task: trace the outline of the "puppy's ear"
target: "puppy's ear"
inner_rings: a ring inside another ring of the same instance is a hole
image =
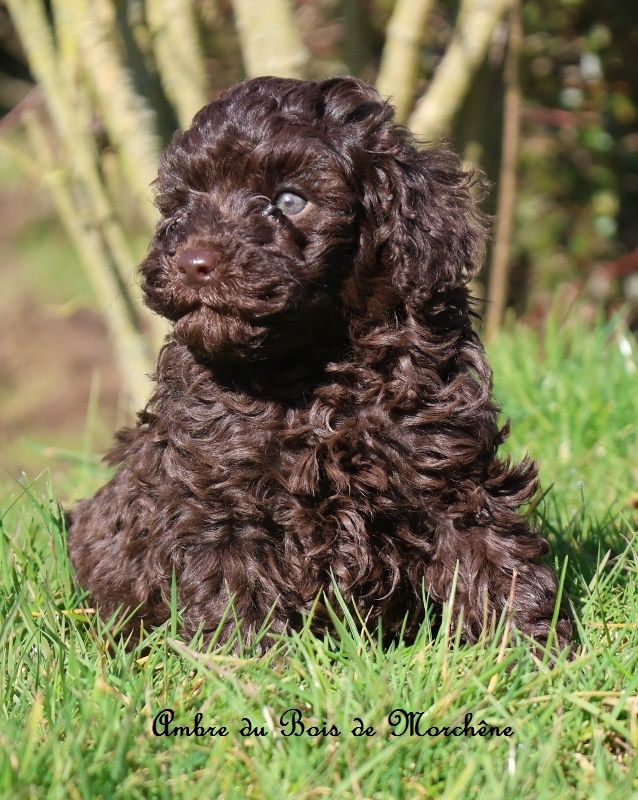
[[[408,305],[417,306],[437,293],[445,292],[467,284],[480,269],[486,234],[483,215],[479,211],[472,191],[476,180],[474,173],[463,170],[459,158],[453,153],[443,148],[418,150],[409,133],[398,126],[387,126],[375,136],[370,152],[375,163],[376,179],[374,192],[369,193],[365,210],[370,223],[374,228],[373,243],[378,261],[384,265],[386,273]]]
[[[382,273],[405,305],[418,306],[434,294],[464,285],[479,271],[486,232],[483,218],[473,196],[473,184],[480,188],[474,174],[463,169],[457,156],[444,148],[419,149],[408,130],[392,123],[393,110],[372,87],[355,78],[341,77],[322,82],[322,116],[332,124],[334,133],[342,145],[341,152],[348,154],[347,168],[360,196],[364,215],[359,268],[365,270],[365,264],[375,264],[375,282],[378,286]]]

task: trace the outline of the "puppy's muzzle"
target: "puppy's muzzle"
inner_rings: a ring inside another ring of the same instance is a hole
[[[182,281],[191,288],[195,289],[199,289],[210,283],[220,260],[219,255],[213,251],[201,249],[186,249],[178,252],[175,263]]]

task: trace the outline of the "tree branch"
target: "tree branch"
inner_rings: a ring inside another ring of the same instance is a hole
[[[289,2],[285,0],[268,0],[268,2],[255,2],[255,0],[232,0],[241,47],[244,66],[247,76],[271,75],[302,78],[309,58],[308,53],[301,39]]]
[[[193,3],[188,0],[146,0],[147,17],[152,38],[153,47],[162,85],[167,96],[176,110],[181,128],[188,127],[194,114],[208,101],[207,84],[203,55],[199,39]]]
[[[409,128],[420,138],[434,140],[445,135],[468,90],[475,71],[485,57],[493,33],[498,23],[510,4],[512,0],[462,0],[453,36],[428,88],[417,104],[408,121]]]
[[[519,63],[522,40],[522,27],[520,7],[520,0],[513,0],[510,21],[509,44],[504,75],[505,85],[503,139],[497,206],[496,229],[489,279],[488,296],[488,304],[485,335],[488,342],[493,339],[501,325],[507,299],[510,246],[516,199],[516,176],[520,134],[521,100],[519,77]]]
[[[391,99],[396,110],[396,118],[398,122],[405,122],[412,104],[415,87],[418,76],[419,57],[424,35],[425,24],[434,0],[396,0],[388,26],[377,79],[377,88],[382,97]]]
[[[128,183],[140,202],[140,208],[149,224],[154,224],[156,217],[152,202],[151,183],[156,175],[156,166],[160,150],[160,143],[155,131],[154,114],[133,88],[130,76],[112,36],[117,28],[113,8],[106,0],[65,0],[64,4],[57,3],[56,7],[65,9],[73,18],[75,44],[79,44],[83,58],[83,64],[98,100],[105,126],[113,143],[117,148]]]
[[[150,353],[152,346],[146,342],[140,323],[143,318],[153,336],[154,342],[158,344],[165,334],[165,324],[139,303],[139,286],[129,281],[136,262],[111,200],[102,181],[99,165],[99,155],[91,125],[91,109],[87,102],[87,93],[78,80],[79,64],[79,47],[74,35],[76,28],[67,3],[59,0],[54,5],[56,27],[55,36],[47,19],[44,3],[39,0],[8,0],[10,13],[28,57],[31,68],[41,87],[54,125],[63,147],[63,161],[68,165],[70,182],[74,195],[80,198],[79,206],[84,214],[90,214],[93,226],[98,230],[108,249],[109,259],[96,259],[95,269],[105,268],[111,271],[116,284],[128,288],[123,294],[129,313],[139,334],[141,346],[146,346]],[[70,216],[62,203],[56,200],[57,213]],[[72,234],[73,241],[81,248],[83,241],[76,234]],[[99,301],[103,303],[106,293],[98,293]],[[107,318],[111,307],[104,306],[104,311]],[[104,282],[111,280],[111,276],[105,276]],[[53,193],[55,185],[49,184]],[[85,267],[90,268],[84,258]]]
[[[83,263],[96,295],[102,307],[109,310],[104,316],[109,330],[125,392],[131,408],[138,409],[144,406],[150,393],[151,384],[148,375],[152,367],[142,336],[135,328],[126,309],[119,283],[114,276],[107,250],[89,212],[74,200],[72,187],[68,183],[64,172],[60,170],[51,151],[43,127],[32,111],[25,116],[25,125],[28,137],[40,166],[40,177],[48,189],[59,217]]]

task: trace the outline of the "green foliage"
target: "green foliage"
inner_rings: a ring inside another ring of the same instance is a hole
[[[580,644],[573,660],[560,656],[553,665],[534,657],[525,642],[515,641],[501,651],[501,627],[493,642],[467,647],[450,640],[446,622],[435,632],[426,620],[416,642],[382,649],[374,632],[363,632],[345,610],[335,635],[319,641],[306,630],[282,639],[266,656],[226,646],[203,654],[174,636],[174,619],[126,652],[73,586],[59,505],[43,484],[17,489],[0,514],[0,796],[39,798],[315,798],[515,798],[626,798],[638,792],[636,716],[638,712],[638,559],[631,501],[635,445],[635,351],[618,323],[597,326],[594,330],[554,322],[541,339],[522,327],[499,337],[492,348],[497,393],[513,422],[512,453],[528,449],[541,460],[544,483],[555,483],[535,513],[555,545],[554,562],[559,569],[567,556],[567,590],[577,622]],[[397,707],[424,711],[424,727],[462,725],[465,714],[514,731],[513,738],[391,737],[387,717]],[[175,709],[175,724],[192,726],[195,713],[202,712],[205,725],[228,725],[228,737],[153,737],[152,718],[167,706]],[[337,724],[342,736],[319,738],[273,736],[282,712],[299,707],[307,724]],[[91,490],[105,476],[86,456],[67,489],[75,495]],[[266,737],[240,737],[243,716],[270,731]],[[376,737],[354,737],[350,732],[357,716],[376,729]]]
[[[528,0],[522,5],[525,31],[522,87],[525,103],[513,260],[516,267],[511,293],[520,310],[540,308],[560,285],[571,284],[582,288],[601,265],[638,246],[638,140],[635,133],[638,116],[638,69],[633,55],[636,45],[635,13],[629,4],[602,5],[598,0],[576,0],[558,3],[551,0]],[[591,301],[607,303],[628,288],[613,280],[609,285],[592,287]]]
[[[574,310],[563,315],[552,314],[541,336],[521,324],[502,334],[489,353],[495,375],[495,391],[511,421],[512,433],[508,446],[518,458],[526,450],[541,461],[541,480],[545,487],[557,486],[557,494],[572,514],[585,500],[589,506],[601,510],[619,503],[625,509],[636,497],[638,475],[634,461],[638,450],[638,393],[635,389],[638,378],[638,352],[635,339],[618,317],[591,327],[580,321]]]

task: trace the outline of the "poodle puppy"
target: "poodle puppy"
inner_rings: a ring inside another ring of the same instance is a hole
[[[248,638],[267,622],[274,633],[298,628],[313,606],[312,625],[319,632],[331,623],[327,607],[336,586],[370,627],[380,623],[384,637],[412,636],[424,617],[424,596],[440,605],[454,592],[455,623],[470,642],[507,609],[516,628],[540,642],[547,640],[557,596],[556,576],[537,560],[549,547],[517,510],[536,493],[536,467],[528,458],[516,465],[496,455],[508,431],[499,427],[484,350],[472,328],[472,309],[467,284],[479,269],[486,230],[471,197],[472,177],[446,149],[418,149],[408,130],[392,123],[392,109],[369,85],[349,76],[315,82],[265,77],[241,82],[196,114],[190,129],[176,136],[161,158],[156,190],[161,218],[141,270],[146,304],[173,324],[158,359],[154,392],[134,427],[121,431],[107,460],[118,467],[111,481],[72,510],[69,547],[77,578],[106,617],[123,610],[130,614],[129,628],[160,624],[168,618],[174,575],[183,636],[229,637],[237,620]],[[556,629],[558,644],[566,646],[572,633],[568,616],[560,611]]]

